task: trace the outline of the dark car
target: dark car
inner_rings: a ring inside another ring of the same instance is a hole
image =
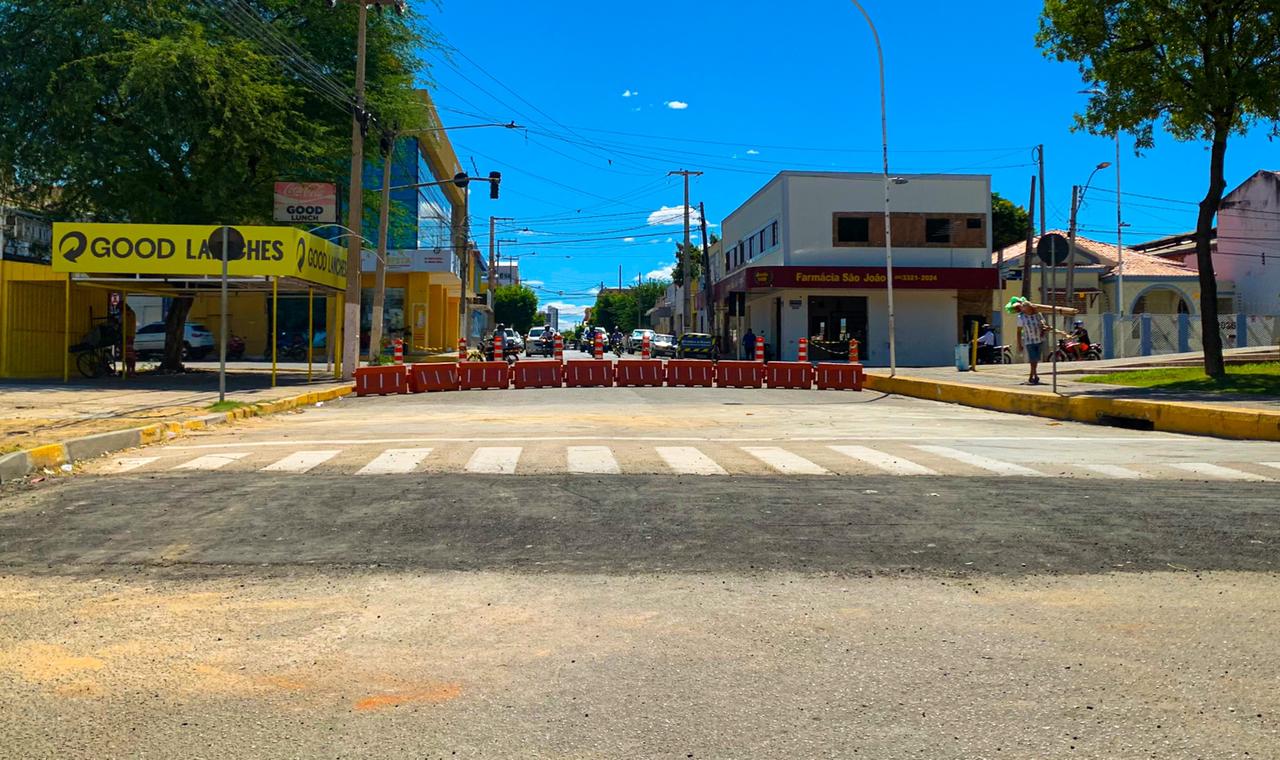
[[[676,351],[678,358],[700,358],[711,359],[715,358],[715,342],[711,335],[704,333],[685,333],[680,336]]]

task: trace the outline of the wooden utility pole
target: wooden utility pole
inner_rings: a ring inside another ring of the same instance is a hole
[[[1033,240],[1035,232],[1036,194],[1036,178],[1033,174],[1031,181],[1031,190],[1030,194],[1026,246],[1024,254],[1021,296],[1029,300],[1032,296],[1032,289],[1031,280],[1032,270]]]
[[[364,109],[367,9],[364,0],[358,0],[357,52],[355,74],[355,97],[352,119],[352,152],[349,187],[347,280],[345,293],[343,323],[342,377],[350,381],[359,362],[361,299],[362,201],[363,139],[367,116]]]
[[[684,226],[684,242],[682,250],[681,263],[682,284],[686,294],[686,309],[682,316],[681,332],[689,332],[688,326],[693,312],[691,255],[690,250],[690,218],[689,195],[689,176],[701,176],[704,172],[698,171],[679,170],[669,172],[667,176],[678,175],[683,176],[684,200],[683,214]]]
[[[704,205],[701,201],[699,207],[702,247],[702,263],[704,279],[704,301],[706,314],[707,332],[713,334],[712,320],[715,312],[712,295],[711,270],[709,256],[709,242]]]
[[[383,165],[379,225],[377,245],[377,259],[375,265],[375,283],[371,315],[371,329],[368,357],[371,364],[379,356],[383,329],[386,282],[386,263],[389,245],[388,240],[391,169],[394,156],[395,134],[383,133],[381,150]]]

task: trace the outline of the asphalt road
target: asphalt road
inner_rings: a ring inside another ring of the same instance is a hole
[[[1280,623],[1280,447],[1063,424],[872,394],[676,389],[582,389],[353,399],[99,460],[70,475],[0,491],[0,757],[929,757],[1277,757],[1280,667],[1273,636]]]

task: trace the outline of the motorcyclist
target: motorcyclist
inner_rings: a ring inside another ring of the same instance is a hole
[[[979,363],[986,364],[994,363],[994,356],[996,344],[996,336],[991,324],[983,324],[981,330],[977,343],[978,359]]]
[[[1073,329],[1070,335],[1073,340],[1080,344],[1082,350],[1086,349],[1091,343],[1089,334],[1082,320],[1076,319],[1073,324]]]
[[[615,325],[609,336],[611,347],[621,348],[623,341],[623,336],[619,328]]]

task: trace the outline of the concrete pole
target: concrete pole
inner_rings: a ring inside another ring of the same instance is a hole
[[[362,180],[363,162],[363,140],[362,111],[364,107],[367,10],[365,3],[361,0],[357,2],[358,14],[357,51],[355,78],[355,104],[352,120],[352,158],[351,162],[348,219],[347,227],[354,233],[349,239],[348,248],[347,279],[344,304],[342,366],[342,378],[352,380],[354,371],[359,363],[360,318],[361,310],[361,237],[363,194]]]
[[[375,267],[375,286],[372,305],[370,346],[368,356],[371,363],[379,356],[383,329],[386,283],[386,262],[388,250],[388,239],[391,168],[394,155],[395,138],[392,134],[387,150],[383,152],[383,166],[377,256]]]
[[[226,366],[228,335],[228,242],[230,230],[230,226],[223,226],[222,234],[221,271],[220,294],[220,308],[219,387],[219,402],[225,402],[226,380]]]

